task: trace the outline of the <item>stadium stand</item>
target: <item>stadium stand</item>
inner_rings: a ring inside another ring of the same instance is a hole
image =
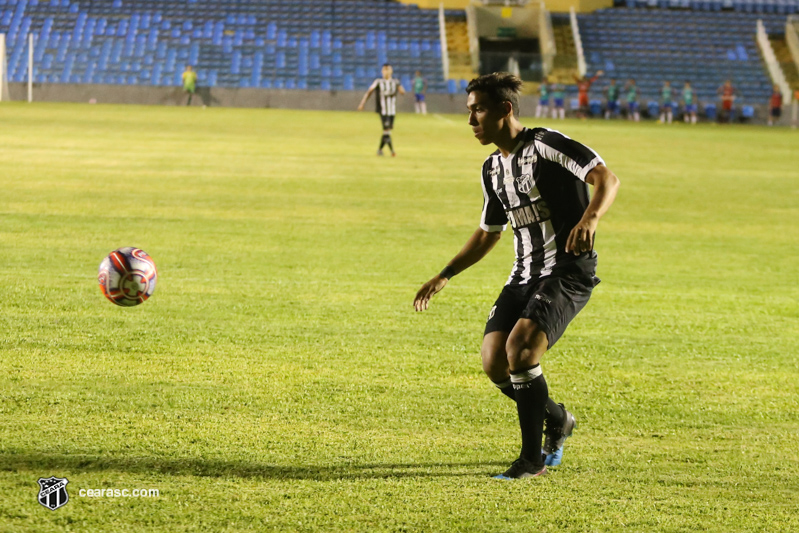
[[[783,32],[786,16],[781,13],[751,13],[745,10],[716,12],[710,3],[702,2],[697,11],[627,8],[612,8],[578,16],[589,74],[602,68],[607,75],[591,89],[595,96],[604,91],[610,77],[622,81],[633,78],[637,81],[642,97],[639,101],[644,109],[649,101],[658,102],[663,81],[670,80],[678,95],[685,80],[690,80],[701,103],[710,104],[717,102],[717,88],[727,79],[731,79],[741,97],[736,104],[766,103],[771,93],[772,84],[763,63],[755,38],[756,21],[761,18],[769,32]]]
[[[615,5],[636,8],[690,9],[694,11],[710,11],[714,12],[731,11],[750,13],[783,14],[799,13],[799,3],[795,0],[616,0]]]
[[[35,82],[56,83],[85,83],[159,85],[178,85],[186,63],[195,65],[202,86],[338,90],[365,89],[379,73],[379,68],[385,61],[394,64],[396,74],[408,89],[414,70],[422,70],[431,92],[447,92],[443,76],[437,11],[385,0],[203,0],[173,1],[145,0],[0,0],[0,33],[7,33],[9,56],[9,81],[25,81],[27,62],[26,33],[34,33]]]
[[[27,33],[34,33],[35,82],[42,83],[81,83],[177,86],[186,63],[196,66],[200,86],[338,90],[364,89],[378,74],[381,63],[390,62],[407,89],[414,71],[421,70],[432,93],[460,92],[465,82],[443,79],[438,12],[389,0],[130,0],[0,0],[0,33],[7,33],[9,81],[25,81],[27,64]],[[607,73],[591,90],[595,98],[605,89],[608,79],[637,79],[642,96],[642,107],[657,99],[663,81],[669,79],[678,90],[690,78],[702,103],[716,103],[716,90],[724,79],[731,78],[746,103],[767,101],[771,85],[755,41],[755,20],[762,18],[769,32],[781,33],[787,13],[799,12],[799,0],[621,0],[621,6],[578,16],[589,74],[601,69]],[[463,10],[447,10],[446,18],[452,55],[462,55],[461,61],[452,62],[455,78],[470,77],[465,43]],[[568,83],[570,65],[564,65],[562,81]],[[574,97],[575,87],[567,87],[568,97]]]

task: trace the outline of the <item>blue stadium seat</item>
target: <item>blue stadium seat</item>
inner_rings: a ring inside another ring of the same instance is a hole
[[[358,4],[343,2],[333,11],[328,0],[305,0],[301,2],[266,0],[253,4],[228,1],[192,0],[182,3],[172,0],[156,3],[111,2],[59,0],[0,2],[0,30],[8,35],[10,77],[22,80],[25,75],[25,37],[28,31],[36,32],[37,44],[34,53],[37,64],[37,78],[49,82],[164,84],[179,83],[184,63],[196,64],[203,84],[234,87],[243,85],[351,90],[373,79],[382,62],[392,61],[397,75],[407,86],[416,67],[434,73],[428,76],[429,90],[445,92],[449,87],[441,75],[437,10],[424,10],[386,0],[365,0]],[[393,26],[387,29],[381,21],[390,18]]]

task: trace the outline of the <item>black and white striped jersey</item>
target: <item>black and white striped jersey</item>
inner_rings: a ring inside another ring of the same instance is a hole
[[[589,188],[585,181],[588,172],[604,161],[596,152],[557,131],[544,128],[524,129],[515,148],[505,159],[498,150],[486,159],[482,169],[482,182],[484,201],[480,226],[483,230],[491,232],[503,231],[509,222],[513,228],[516,260],[506,285],[523,285],[549,275],[566,266],[584,268],[587,274],[593,274],[596,264],[596,254],[592,251],[577,256],[564,252],[569,234],[582,217],[590,200]]]
[[[400,83],[399,79],[393,78],[390,79],[376,78],[368,90],[376,90],[376,110],[383,116],[396,116],[396,105],[398,90]]]

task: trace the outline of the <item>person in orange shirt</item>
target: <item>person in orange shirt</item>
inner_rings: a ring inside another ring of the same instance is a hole
[[[717,92],[721,99],[721,109],[722,111],[719,117],[720,121],[729,123],[731,121],[733,105],[737,92],[732,85],[731,80],[727,79],[724,83],[717,91]]]
[[[773,87],[773,91],[770,100],[769,104],[770,110],[768,120],[768,125],[772,126],[776,120],[778,122],[781,115],[782,107],[782,95],[779,86],[775,84]]]
[[[580,118],[586,118],[589,113],[589,91],[591,86],[604,72],[600,69],[593,77],[589,79],[585,76],[582,77],[574,76],[575,81],[577,82],[578,90],[578,95],[579,109],[577,115]]]
[[[792,106],[792,128],[796,130],[799,117],[799,90],[794,92]]]

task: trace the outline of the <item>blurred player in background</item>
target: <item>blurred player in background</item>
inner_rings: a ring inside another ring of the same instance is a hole
[[[695,94],[690,82],[691,81],[686,81],[682,93],[682,98],[684,106],[684,121],[687,123],[696,124],[697,120],[697,105],[695,101]]]
[[[630,79],[625,86],[625,95],[628,117],[629,120],[640,121],[640,116],[638,100],[638,89],[634,79]]]
[[[387,63],[382,66],[382,78],[376,78],[364,95],[357,109],[360,111],[364,108],[366,102],[373,92],[377,91],[376,100],[376,110],[380,114],[383,131],[379,148],[377,152],[378,157],[383,155],[383,147],[387,145],[391,151],[391,156],[396,156],[391,139],[391,132],[393,128],[394,120],[396,113],[397,94],[404,95],[405,91],[399,80],[393,77],[393,69],[391,65]]]
[[[577,82],[578,92],[578,99],[579,107],[577,115],[579,118],[586,119],[590,114],[590,107],[589,90],[592,85],[599,77],[603,75],[603,71],[599,70],[592,78],[574,76],[575,81]]]
[[[672,124],[673,117],[674,97],[674,92],[669,81],[665,81],[661,90],[661,111],[659,119],[660,123]]]
[[[793,99],[791,107],[792,107],[792,128],[795,129],[799,126],[799,89],[793,93]]]
[[[536,118],[546,117],[549,113],[551,96],[550,93],[550,88],[548,83],[548,79],[544,77],[539,87],[539,101],[536,110]]]
[[[187,65],[182,75],[183,91],[188,94],[188,97],[186,105],[191,105],[192,98],[196,91],[196,87],[197,75],[193,70],[192,65]]]
[[[426,107],[425,96],[427,88],[427,81],[421,76],[421,72],[417,70],[413,81],[413,88],[415,99],[415,111],[418,115],[419,113],[426,115],[427,112]]]
[[[440,273],[424,284],[415,295],[414,306],[417,312],[427,309],[431,298],[446,286],[449,279],[481,260],[495,245],[509,222],[513,228],[516,257],[510,276],[488,316],[481,351],[484,371],[501,392],[515,401],[522,437],[520,457],[498,479],[509,480],[545,475],[547,466],[561,463],[564,442],[575,427],[575,416],[550,398],[540,364],[543,354],[556,343],[571,321],[586,304],[598,280],[595,276],[598,255],[592,250],[597,223],[614,201],[619,181],[596,152],[556,131],[540,127],[527,129],[517,120],[522,80],[505,72],[476,77],[467,87],[468,122],[476,139],[484,146],[492,144],[498,148],[487,158],[482,168],[483,208],[479,226],[461,250]],[[589,195],[589,184],[594,185],[593,196]]]
[[[550,93],[549,88],[548,81],[546,77],[544,77],[540,85],[539,90],[539,101],[538,105],[536,109],[535,117],[538,118],[545,117],[548,115],[550,106]]]
[[[552,113],[552,118],[556,118],[565,119],[565,88],[563,84],[559,83],[554,83],[551,87],[554,106]]]
[[[609,85],[606,89],[606,96],[605,119],[609,119],[616,116],[619,112],[619,103],[620,91],[615,79],[611,79]]]
[[[773,91],[769,103],[770,110],[768,120],[768,125],[771,126],[780,119],[782,108],[782,94],[778,85],[773,85]]]
[[[737,95],[737,92],[729,79],[724,82],[724,84],[718,88],[717,93],[721,100],[721,112],[719,115],[719,121],[729,123],[732,119],[733,109],[733,105]]]

